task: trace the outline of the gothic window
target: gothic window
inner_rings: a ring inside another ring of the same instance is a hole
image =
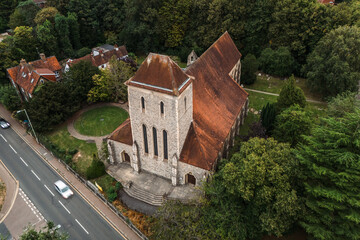
[[[158,156],[158,152],[157,137],[157,131],[155,127],[153,127],[153,135],[154,151],[154,155],[157,156]]]
[[[162,102],[160,102],[160,110],[161,114],[164,114],[164,103]]]
[[[142,109],[144,112],[145,108],[145,101],[143,97],[141,97],[141,103]]]
[[[143,133],[144,145],[145,153],[148,153],[148,147],[147,134],[147,130],[145,125],[143,123]]]
[[[187,100],[185,96],[184,101],[185,110],[186,112],[186,108]]]
[[[168,152],[167,137],[167,133],[164,129],[163,132],[163,138],[164,154],[164,159],[168,159]]]

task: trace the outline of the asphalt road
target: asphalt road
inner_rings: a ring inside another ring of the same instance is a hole
[[[114,229],[73,189],[74,194],[71,198],[67,199],[62,198],[58,192],[54,189],[53,183],[62,178],[31,149],[11,128],[5,129],[0,129],[0,158],[15,177],[20,182],[20,186],[47,221],[52,221],[56,225],[61,224],[60,231],[69,233],[69,239],[113,239],[125,239]]]

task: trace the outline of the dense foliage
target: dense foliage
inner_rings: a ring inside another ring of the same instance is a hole
[[[285,47],[281,47],[276,50],[272,50],[271,48],[267,48],[262,51],[259,60],[261,70],[266,73],[282,77],[290,76],[292,74],[294,66],[294,60],[289,50]]]
[[[273,130],[275,122],[276,116],[276,103],[271,103],[273,104],[268,103],[262,108],[260,118],[262,126],[265,128],[267,133],[269,134]]]
[[[282,110],[283,109],[287,108],[295,104],[296,104],[303,108],[306,106],[306,100],[305,96],[303,92],[299,87],[295,86],[295,79],[293,75],[287,80],[287,81],[285,85],[282,88],[280,92],[279,96],[277,100],[277,107]]]
[[[345,26],[332,31],[320,40],[316,46],[315,50],[310,54],[307,60],[307,64],[305,68],[307,79],[310,87],[314,90],[320,92],[325,96],[329,96],[333,97],[345,91],[350,91],[355,92],[358,88],[358,82],[360,78],[360,28],[355,26],[351,27]]]
[[[256,72],[258,69],[258,63],[255,56],[252,54],[248,54],[244,59],[242,62],[241,77],[241,83],[243,83],[249,85],[254,83],[256,79]]]
[[[28,227],[22,234],[19,239],[22,240],[46,240],[44,239],[51,240],[65,240],[69,238],[68,234],[66,233],[61,233],[57,228],[53,222],[49,221],[45,227],[38,231],[36,230],[32,227]]]
[[[359,239],[360,233],[359,223],[360,221],[360,198],[359,194],[360,188],[360,110],[358,109],[351,113],[347,113],[342,117],[337,118],[331,117],[324,118],[321,122],[313,131],[311,136],[306,137],[306,144],[302,145],[297,155],[300,160],[302,167],[303,182],[305,190],[306,208],[306,213],[301,223],[305,230],[317,239]]]

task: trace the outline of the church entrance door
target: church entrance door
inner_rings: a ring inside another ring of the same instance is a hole
[[[124,150],[122,153],[122,158],[123,162],[125,162],[130,163],[130,157]]]
[[[189,184],[190,184],[196,185],[196,178],[190,173],[188,173],[185,178],[186,179],[186,183]]]

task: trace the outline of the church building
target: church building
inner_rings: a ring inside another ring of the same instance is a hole
[[[111,164],[130,164],[134,171],[141,174],[142,170],[170,180],[174,186],[186,184],[200,185],[211,174],[215,171],[217,162],[222,158],[227,158],[229,147],[234,143],[234,139],[248,112],[248,93],[240,86],[241,64],[241,55],[227,31],[208,49],[185,69],[181,69],[169,56],[152,53],[149,54],[133,77],[127,81],[129,112],[130,118],[125,121],[111,134],[107,140]]]

